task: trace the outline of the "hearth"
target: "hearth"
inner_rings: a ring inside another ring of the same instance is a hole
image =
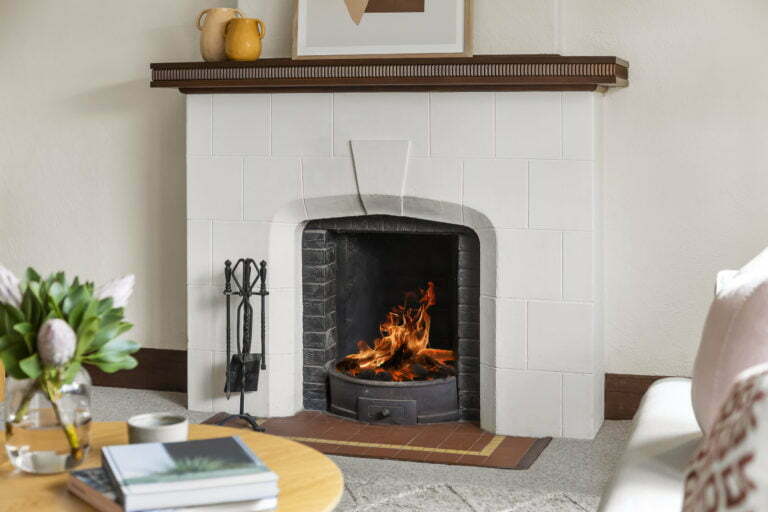
[[[409,218],[383,215],[310,221],[303,232],[304,342],[304,405],[306,409],[322,410],[371,423],[410,424],[479,418],[479,241],[474,232],[466,227]]]

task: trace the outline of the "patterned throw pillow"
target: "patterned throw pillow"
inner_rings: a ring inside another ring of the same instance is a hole
[[[744,511],[768,511],[768,365],[759,365],[743,373],[733,385],[710,430],[697,449],[688,465],[685,482],[684,512]]]

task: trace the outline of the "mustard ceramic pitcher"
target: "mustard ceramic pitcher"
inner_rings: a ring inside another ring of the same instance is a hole
[[[253,18],[244,18],[240,19],[233,19],[228,22],[225,32],[226,36],[225,48],[227,57],[232,60],[239,61],[251,61],[256,60],[260,57],[262,49],[262,38],[266,35],[264,23],[261,20]]]
[[[237,17],[244,18],[243,12],[235,8],[211,8],[205,10],[200,13],[197,19],[197,27],[201,31],[200,46],[201,54],[204,60],[211,62],[225,61],[227,58],[225,48],[225,30],[228,22]]]

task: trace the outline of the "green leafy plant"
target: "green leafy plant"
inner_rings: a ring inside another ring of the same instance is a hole
[[[111,282],[97,289],[92,282],[68,281],[62,271],[44,279],[32,268],[27,269],[24,281],[20,281],[9,271],[0,265],[0,358],[8,375],[16,379],[33,379],[12,420],[18,423],[25,416],[32,398],[37,390],[42,391],[51,402],[61,424],[62,420],[58,407],[62,386],[71,383],[84,363],[93,365],[108,373],[135,368],[138,362],[130,355],[140,348],[138,343],[120,337],[133,326],[124,320],[124,306],[133,289],[133,276],[128,276]],[[82,454],[74,425],[62,424],[74,455]]]

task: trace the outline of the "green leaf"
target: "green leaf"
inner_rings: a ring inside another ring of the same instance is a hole
[[[98,312],[99,315],[102,315],[113,309],[113,300],[110,296],[106,298],[99,301]]]
[[[28,378],[26,374],[19,366],[19,362],[28,355],[26,348],[23,344],[16,344],[10,346],[4,350],[0,351],[0,359],[2,361],[6,374],[16,379],[24,379]]]
[[[70,288],[69,292],[63,303],[63,312],[68,315],[74,308],[81,304],[85,304],[84,308],[88,306],[88,303],[91,298],[90,293],[86,286],[82,285],[78,285]]]
[[[127,355],[115,361],[103,361],[97,360],[88,362],[96,366],[103,371],[107,373],[113,373],[120,370],[127,369],[129,370],[134,368],[138,365],[138,361],[131,356]]]
[[[65,297],[67,291],[64,284],[57,281],[53,281],[48,289],[48,294],[53,301],[57,304]]]
[[[99,322],[98,317],[93,317],[93,316],[84,320],[77,331],[77,342],[76,355],[81,355],[89,352],[94,338],[98,330]]]
[[[31,267],[28,267],[26,271],[26,279],[31,282],[36,281],[40,281],[41,279],[40,275]]]
[[[13,329],[15,332],[20,334],[27,348],[30,353],[34,352],[35,346],[36,345],[34,339],[36,332],[35,327],[28,323],[20,323],[13,326]]]
[[[33,326],[29,323],[23,322],[25,323],[20,323],[16,324],[13,326],[13,330],[23,335],[25,334],[34,333],[35,331]]]
[[[39,358],[37,354],[34,354],[30,356],[19,361],[19,366],[24,373],[30,378],[36,379],[42,372]]]
[[[128,354],[133,353],[139,350],[141,346],[136,342],[131,340],[115,339],[103,345],[97,354],[100,355],[104,355],[113,353]]]
[[[68,312],[67,311],[67,302],[69,299],[64,300],[64,311],[67,316],[67,320],[71,327],[76,331],[78,330],[82,321],[85,311],[87,307],[87,303],[83,302],[78,303],[77,305]]]
[[[108,342],[116,338],[129,330],[133,327],[130,323],[119,321],[105,326],[99,329],[93,340],[91,342],[89,348],[91,350],[99,350]]]
[[[71,383],[75,376],[76,376],[82,365],[79,361],[71,361],[67,366],[62,373],[62,380],[65,385]]]

